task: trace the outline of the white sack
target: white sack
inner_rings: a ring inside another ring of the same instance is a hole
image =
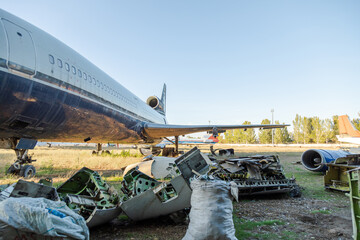
[[[236,240],[232,214],[233,210],[233,207],[230,195],[230,185],[224,181],[216,180],[193,180],[191,183],[192,190],[191,201],[190,222],[186,234],[182,240]]]
[[[83,217],[77,214],[67,207],[64,202],[50,200],[42,198],[32,198],[24,197],[22,198],[9,198],[1,202],[0,203],[0,221],[21,231],[30,232],[46,236],[61,237],[68,237],[76,239],[89,240],[89,231],[86,225],[86,223]]]

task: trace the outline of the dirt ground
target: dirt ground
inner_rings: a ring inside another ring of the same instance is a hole
[[[335,203],[330,203],[327,201],[304,198],[299,198],[293,199],[289,198],[271,199],[267,199],[240,201],[240,203],[234,203],[234,215],[247,221],[258,222],[269,221],[269,219],[278,220],[284,223],[280,225],[260,225],[242,234],[237,232],[236,236],[240,239],[320,239],[329,240],[352,239],[352,226],[350,212],[347,204]],[[175,224],[168,219],[161,219],[149,220],[135,223],[128,220],[115,220],[107,225],[91,229],[91,239],[157,239],[161,240],[172,239],[180,239],[185,235],[187,228],[187,223]],[[331,213],[316,212],[320,208]],[[334,210],[337,210],[333,212],[329,211]]]
[[[299,161],[302,153],[305,149],[294,148],[294,149],[243,148],[236,150],[243,156],[262,153],[267,154],[278,154],[288,177],[295,176],[298,183],[303,189],[303,195],[299,198],[290,198],[284,195],[278,196],[267,196],[243,199],[238,203],[234,202],[234,219],[236,231],[236,238],[242,239],[352,239],[352,224],[349,199],[343,193],[329,192],[325,191],[323,187],[323,174],[308,172],[302,166],[293,163]],[[128,220],[124,220],[118,219],[105,226],[102,226],[91,230],[91,239],[180,239],[185,235],[188,223],[176,224],[165,218],[134,223]]]

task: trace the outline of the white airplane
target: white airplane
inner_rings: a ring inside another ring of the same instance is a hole
[[[356,129],[352,123],[347,115],[343,115],[338,117],[339,125],[339,135],[337,135],[338,141],[341,142],[351,143],[360,145],[360,131]]]
[[[216,137],[219,131],[230,129],[265,128],[280,128],[288,125],[168,125],[166,118],[166,85],[164,85],[161,99],[155,96],[149,97],[145,103],[124,87],[75,51],[50,35],[27,22],[5,11],[0,9],[0,144],[0,148],[14,149],[17,155],[17,161],[10,167],[9,172],[18,173],[23,176],[34,174],[36,169],[30,165],[23,165],[32,161],[27,154],[28,149],[33,149],[36,144],[37,140],[44,142],[73,142],[118,143],[157,144],[165,137],[175,137],[176,147],[178,143],[178,136],[196,132],[209,131]]]

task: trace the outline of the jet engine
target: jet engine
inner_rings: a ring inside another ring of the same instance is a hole
[[[326,164],[331,162],[337,159],[337,158],[344,157],[349,154],[349,152],[341,150],[337,151],[333,150],[313,149],[311,149],[304,152],[301,157],[301,161],[303,166],[308,170],[316,172],[325,172],[328,168]]]
[[[165,112],[165,108],[164,104],[158,97],[154,96],[150,96],[147,100],[147,104],[155,110],[159,112],[163,113]]]

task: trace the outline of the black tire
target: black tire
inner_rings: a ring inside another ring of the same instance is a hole
[[[34,166],[30,165],[26,165],[22,166],[22,167],[20,171],[20,176],[21,176],[25,178],[30,178],[35,176],[36,172],[36,170]]]
[[[19,171],[12,165],[8,168],[7,173],[8,174],[15,174]]]
[[[302,194],[301,189],[298,185],[296,185],[290,190],[289,195],[290,197],[295,198],[301,197]]]

